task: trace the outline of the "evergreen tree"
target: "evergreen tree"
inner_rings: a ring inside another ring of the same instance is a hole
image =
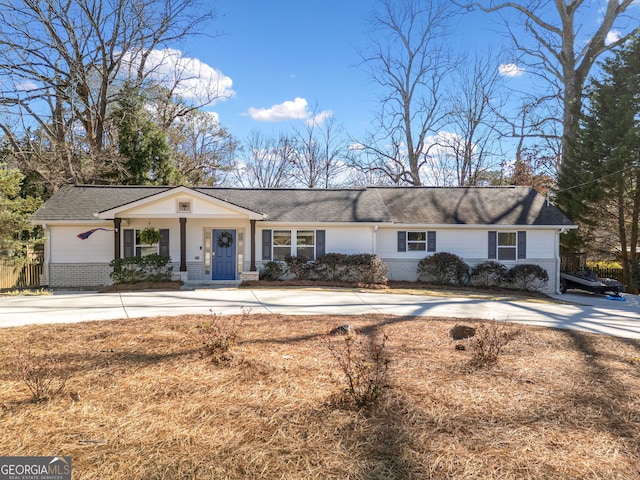
[[[580,132],[573,147],[575,154],[570,165],[565,165],[558,180],[559,200],[565,211],[587,231],[591,228],[610,227],[612,218],[617,232],[609,231],[610,236],[615,236],[624,259],[625,282],[631,284],[631,268],[637,260],[638,224],[640,213],[640,30],[624,47],[617,50],[615,56],[602,64],[604,74],[601,80],[592,80],[588,92],[588,107],[582,116]],[[584,236],[579,241],[585,242]]]
[[[21,187],[24,177],[20,171],[9,167],[4,163],[0,163],[0,256],[20,257],[24,252],[24,243],[32,234],[34,227],[30,222],[30,215],[43,204],[40,199],[30,196],[24,197],[20,196]]]
[[[151,117],[151,113],[146,108],[146,97],[138,88],[125,84],[122,90],[122,95],[114,114],[115,121],[118,129],[118,150],[123,159],[122,165],[125,170],[124,183],[142,185],[148,184],[159,185],[171,185],[179,182],[179,176],[171,157],[171,151],[164,133]]]

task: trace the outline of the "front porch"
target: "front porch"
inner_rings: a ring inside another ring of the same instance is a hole
[[[99,213],[98,219],[113,221],[113,258],[139,256],[150,250],[148,245],[140,245],[139,232],[146,227],[152,227],[161,231],[163,239],[157,249],[157,253],[172,258],[174,278],[186,282],[213,282],[217,281],[234,282],[257,278],[256,251],[256,221],[267,219],[264,214],[252,211],[185,187],[177,188]]]

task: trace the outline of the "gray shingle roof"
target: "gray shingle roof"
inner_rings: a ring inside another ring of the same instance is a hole
[[[428,187],[426,188],[381,188],[377,189],[395,222],[400,223],[449,224],[546,225],[572,226],[573,224],[558,208],[552,205],[548,206],[545,198],[530,187],[471,187],[450,188]]]
[[[258,213],[267,214],[269,221],[288,222],[365,222],[411,224],[450,224],[570,226],[574,225],[557,207],[547,204],[544,198],[530,187],[378,187],[343,189],[254,189],[198,187],[196,191]],[[59,220],[81,221],[95,219],[94,213],[106,211],[166,191],[174,187],[128,186],[68,186],[55,193],[33,217],[35,222]]]
[[[195,190],[256,212],[267,214],[269,220],[287,222],[308,222],[312,221],[327,222],[388,222],[392,220],[387,213],[383,202],[375,192],[364,188],[360,189],[232,189],[199,188]]]
[[[63,187],[50,198],[41,209],[35,212],[32,218],[36,221],[69,220],[77,221],[82,220],[96,220],[93,214],[110,209],[160,193],[169,189],[171,187],[148,187],[122,186],[118,187],[106,186],[75,186],[69,185]]]

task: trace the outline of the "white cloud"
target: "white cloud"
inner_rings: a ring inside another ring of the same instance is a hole
[[[605,39],[605,45],[609,45],[618,41],[621,37],[621,32],[617,30],[612,30],[607,33],[607,35]]]
[[[217,100],[229,98],[235,94],[232,88],[232,79],[196,58],[184,57],[180,50],[168,49],[152,50],[146,61],[145,70],[149,77],[157,81],[166,87],[172,89],[176,95],[205,104],[209,104]],[[136,69],[138,64],[137,58],[131,56],[131,54],[126,54],[124,58],[130,69]]]
[[[265,122],[276,122],[294,119],[305,119],[309,117],[310,113],[308,109],[308,103],[306,99],[297,97],[292,101],[284,101],[283,103],[274,105],[269,108],[259,108],[251,107],[248,112],[253,120]]]
[[[463,139],[459,134],[445,131],[440,131],[435,135],[427,137],[425,141],[425,146],[428,150],[422,153],[428,154],[432,157],[444,158],[452,154],[452,149],[460,149],[460,146]]]
[[[39,88],[37,84],[35,82],[28,80],[25,81],[15,85],[15,89],[19,91],[31,91],[36,90]]]
[[[521,75],[525,73],[525,70],[514,63],[510,63],[506,64],[502,64],[498,66],[498,71],[500,75],[513,78]]]
[[[333,116],[333,112],[330,110],[325,110],[306,120],[306,124],[312,126],[319,126],[323,124],[327,119]]]
[[[326,110],[314,115],[310,109],[307,100],[297,96],[293,101],[289,100],[283,102],[279,104],[273,105],[269,108],[259,108],[251,107],[248,111],[249,116],[254,120],[264,122],[278,122],[292,120],[305,120],[308,125],[320,125],[333,114],[330,110]]]

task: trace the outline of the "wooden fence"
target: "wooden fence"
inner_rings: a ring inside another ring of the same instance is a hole
[[[569,273],[578,271],[587,265],[587,255],[584,253],[561,253],[561,271]],[[623,268],[605,268],[594,266],[589,268],[600,278],[608,278],[616,280],[623,283]]]
[[[622,283],[623,283],[623,268],[602,268],[595,266],[591,270],[600,278],[607,278],[614,279]]]
[[[5,289],[21,288],[36,287],[40,286],[40,277],[43,271],[43,265],[42,261],[34,262],[26,264],[18,263],[8,260],[0,260],[0,290]]]

